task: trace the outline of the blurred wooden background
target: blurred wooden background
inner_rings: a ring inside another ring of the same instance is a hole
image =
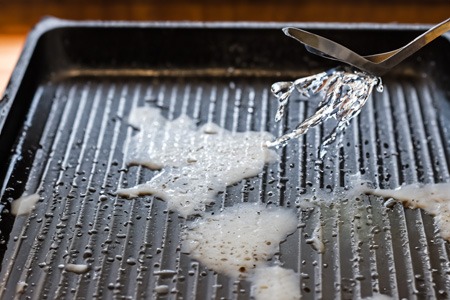
[[[242,21],[313,22],[362,22],[437,23],[450,17],[450,0],[295,0],[232,0],[228,1],[210,0],[196,0],[190,1],[172,0],[21,0],[0,0],[0,93],[7,80],[20,52],[26,34],[43,16],[50,15],[62,18],[78,20],[86,19],[97,20],[143,20],[150,21],[154,20],[223,21]]]
[[[51,15],[62,18],[75,19],[109,19],[132,20],[184,20],[207,21],[236,21],[240,20],[263,21],[305,21],[334,22],[390,22],[413,23],[436,23],[450,16],[450,0],[304,0],[232,0],[228,1],[208,0],[196,0],[190,1],[172,0],[46,0],[0,0],[0,32],[7,33],[18,33],[25,32],[44,15]]]

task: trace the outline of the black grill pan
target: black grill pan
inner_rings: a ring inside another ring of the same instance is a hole
[[[271,82],[313,74],[335,66],[333,62],[309,54],[299,44],[283,35],[280,29],[284,26],[297,26],[331,38],[362,54],[376,53],[398,48],[425,30],[426,26],[357,24],[186,23],[71,22],[49,18],[38,24],[31,33],[0,105],[1,257],[1,298],[46,299],[113,299],[250,299],[250,284],[244,281],[239,282],[207,269],[180,251],[179,230],[184,221],[174,213],[167,211],[165,203],[150,196],[128,201],[114,195],[117,185],[130,186],[149,180],[156,172],[139,167],[125,167],[122,150],[125,142],[136,131],[127,125],[126,118],[133,104],[159,106],[167,118],[180,116],[180,107],[187,102],[187,114],[203,125],[207,120],[213,102],[212,121],[234,130],[268,130],[278,136],[314,112],[315,104],[296,100],[290,103],[287,120],[280,125],[273,122],[277,103],[270,93]],[[375,93],[346,132],[342,148],[332,146],[321,171],[315,171],[316,149],[330,128],[320,127],[280,150],[281,161],[266,167],[262,174],[229,187],[221,199],[225,206],[244,201],[262,201],[292,208],[299,212],[299,230],[282,243],[276,258],[301,275],[300,283],[303,299],[362,298],[382,293],[397,298],[448,298],[450,291],[450,246],[440,236],[432,217],[421,211],[406,209],[398,204],[391,208],[384,207],[381,199],[367,196],[330,203],[325,201],[313,208],[297,205],[295,201],[314,190],[334,191],[350,183],[347,175],[360,172],[378,187],[392,188],[404,183],[449,182],[450,122],[450,39],[449,35],[439,38],[385,76],[385,93]],[[14,218],[9,214],[11,200],[37,190],[41,198],[30,215]],[[307,241],[319,223],[323,226],[324,253],[316,252]],[[89,270],[82,274],[65,271],[64,264],[89,264]]]

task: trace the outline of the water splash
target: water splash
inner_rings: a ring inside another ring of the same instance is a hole
[[[323,158],[326,153],[326,147],[335,141],[341,134],[349,124],[349,120],[358,115],[375,87],[378,92],[383,92],[383,87],[381,78],[353,69],[336,68],[311,76],[297,79],[293,82],[278,82],[273,84],[271,89],[272,93],[276,96],[279,102],[278,109],[275,118],[277,122],[281,120],[285,113],[287,104],[292,93],[296,90],[305,98],[309,98],[314,95],[319,94],[323,94],[323,99],[321,100],[315,113],[311,116],[299,124],[292,132],[285,134],[270,142],[266,142],[266,146],[271,147],[276,147],[285,146],[289,140],[299,137],[304,134],[312,127],[319,125],[331,117],[337,119],[337,124],[328,136],[324,138],[319,150],[319,157]]]

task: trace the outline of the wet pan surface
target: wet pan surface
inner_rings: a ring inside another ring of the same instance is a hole
[[[175,120],[183,111],[201,125],[210,120],[231,131],[268,131],[278,136],[313,113],[318,102],[290,101],[287,120],[280,123],[273,122],[277,104],[270,92],[272,82],[314,74],[332,67],[333,63],[311,55],[295,42],[284,37],[280,29],[286,24],[97,23],[93,22],[72,22],[50,19],[39,24],[31,34],[1,105],[1,146],[2,215],[0,225],[2,242],[1,295],[6,299],[14,297],[40,299],[68,298],[193,299],[250,299],[251,285],[208,269],[180,251],[180,229],[186,221],[166,208],[166,203],[152,196],[144,196],[130,201],[114,194],[118,187],[130,187],[150,180],[157,172],[137,166],[125,166],[123,149],[137,130],[128,125],[127,118],[132,108],[139,106],[159,107],[166,118]],[[359,172],[377,187],[394,188],[404,183],[449,182],[450,126],[450,41],[444,36],[423,49],[384,78],[385,92],[373,94],[360,114],[346,131],[341,148],[332,145],[320,171],[315,170],[316,151],[321,139],[331,128],[324,126],[310,131],[303,137],[278,150],[281,160],[266,166],[261,174],[228,187],[209,210],[244,202],[271,203],[297,211],[299,217],[298,230],[286,239],[273,259],[300,274],[299,284],[304,298],[361,298],[380,293],[399,298],[447,298],[450,291],[450,246],[440,236],[432,216],[417,210],[406,209],[399,204],[387,209],[380,198],[367,196],[335,202],[325,201],[310,206],[300,204],[298,200],[316,190],[331,192],[349,184],[349,175]],[[288,24],[300,26],[335,39],[364,54],[394,49],[423,31],[423,27],[392,25],[388,26],[366,25]],[[11,200],[24,194],[39,193],[40,199],[32,213],[14,218],[9,213]],[[309,240],[317,226],[321,226],[325,251],[321,254],[313,248]]]

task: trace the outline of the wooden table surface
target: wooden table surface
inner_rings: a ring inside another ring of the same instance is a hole
[[[7,84],[21,52],[26,36],[23,34],[0,34],[0,95],[2,95]]]

